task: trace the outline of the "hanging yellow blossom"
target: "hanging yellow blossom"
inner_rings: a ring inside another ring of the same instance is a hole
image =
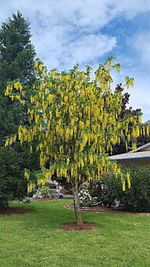
[[[119,177],[121,177],[121,169],[117,164],[109,160],[108,155],[113,149],[114,145],[119,144],[123,139],[127,147],[132,144],[132,149],[136,150],[136,138],[142,133],[149,133],[149,127],[141,129],[141,120],[140,116],[130,114],[122,119],[121,113],[122,111],[122,94],[112,88],[112,84],[111,69],[113,68],[120,72],[120,64],[114,64],[111,57],[105,64],[99,66],[92,80],[88,66],[84,71],[80,71],[76,65],[70,72],[60,72],[54,69],[48,73],[46,68],[40,61],[36,62],[35,67],[38,82],[33,84],[32,88],[34,93],[28,97],[24,86],[17,82],[6,87],[5,95],[15,101],[16,100],[21,102],[28,101],[28,112],[29,124],[27,127],[21,125],[18,129],[18,134],[10,137],[5,140],[5,146],[11,145],[18,140],[22,144],[26,142],[30,143],[30,152],[32,152],[33,142],[36,139],[36,150],[39,154],[39,160],[41,168],[46,166],[47,170],[44,175],[44,179],[38,178],[43,185],[54,173],[58,177],[66,177],[68,181],[75,184],[85,177],[90,180],[95,179],[101,179],[102,175],[110,170],[110,165],[113,172]],[[127,76],[125,79],[127,87],[133,86],[133,80]],[[126,176],[128,187],[131,186],[129,173]],[[125,190],[125,178],[122,177],[122,189]],[[33,190],[33,185],[29,183],[28,191]],[[30,178],[29,174],[26,170],[25,175],[26,179]]]

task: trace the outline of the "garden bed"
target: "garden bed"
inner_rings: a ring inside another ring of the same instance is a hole
[[[28,209],[18,207],[16,208],[12,208],[0,209],[0,215],[20,215],[18,214],[22,215],[20,214],[25,214],[30,212],[30,210]]]
[[[66,231],[84,231],[93,230],[97,227],[96,226],[95,224],[83,223],[82,225],[78,225],[75,223],[69,223],[71,224],[66,224],[62,226],[61,225],[61,229],[62,229]]]

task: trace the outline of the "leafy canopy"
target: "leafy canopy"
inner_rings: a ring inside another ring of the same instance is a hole
[[[117,144],[124,138],[128,144],[131,141],[134,149],[136,145],[136,139],[140,134],[141,117],[137,115],[126,114],[122,119],[120,115],[122,108],[122,95],[120,91],[113,91],[111,87],[112,82],[111,69],[115,68],[120,71],[120,64],[113,64],[112,60],[108,59],[106,63],[99,66],[93,79],[91,79],[91,69],[88,65],[84,71],[80,71],[77,65],[68,72],[60,72],[56,70],[47,71],[46,67],[39,61],[35,64],[36,76],[36,81],[32,84],[32,88],[28,108],[28,117],[30,125],[26,127],[22,125],[19,126],[18,133],[5,140],[5,146],[10,145],[18,139],[20,143],[29,142],[32,153],[32,143],[34,139],[38,144],[36,148],[40,156],[40,165],[43,169],[45,173],[45,180],[42,181],[43,185],[55,172],[59,177],[64,177],[73,184],[79,182],[84,176],[88,179],[100,179],[103,174],[111,170],[121,177],[123,190],[125,190],[125,178],[116,163],[109,160],[108,154],[112,152],[112,147]],[[24,105],[27,101],[26,88],[18,82],[8,84],[5,94],[13,100],[17,100]],[[125,81],[128,87],[133,85],[133,79],[126,77]],[[126,176],[129,188],[130,186],[130,178],[128,172]],[[32,184],[29,184],[29,191],[32,191]],[[29,178],[29,174],[26,170],[26,177]],[[132,122],[133,128],[129,127]]]

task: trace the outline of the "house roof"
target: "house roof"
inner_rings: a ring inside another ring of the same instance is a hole
[[[130,160],[150,160],[150,142],[146,144],[137,148],[136,151],[133,151],[129,152],[116,155],[110,156],[110,159],[113,160],[123,161]]]
[[[139,151],[150,146],[150,142],[148,142],[148,143],[141,146],[136,149],[136,151]]]

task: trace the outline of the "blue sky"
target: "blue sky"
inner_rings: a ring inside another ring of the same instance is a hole
[[[98,0],[75,0],[77,1],[65,0],[14,0],[8,1],[4,0],[0,0],[0,23],[6,20],[14,12],[19,10],[23,13],[24,17],[30,21],[32,36],[32,41],[36,49],[37,56],[43,60],[46,65],[50,68],[68,69],[78,62],[83,67],[87,64],[91,64],[94,69],[109,56],[114,56],[117,62],[121,62],[122,68],[120,77],[116,75],[114,78],[115,81],[122,81],[123,76],[129,75],[135,78],[135,87],[130,90],[131,97],[130,104],[135,108],[141,108],[143,112],[143,121],[150,119],[150,29],[150,0]]]

